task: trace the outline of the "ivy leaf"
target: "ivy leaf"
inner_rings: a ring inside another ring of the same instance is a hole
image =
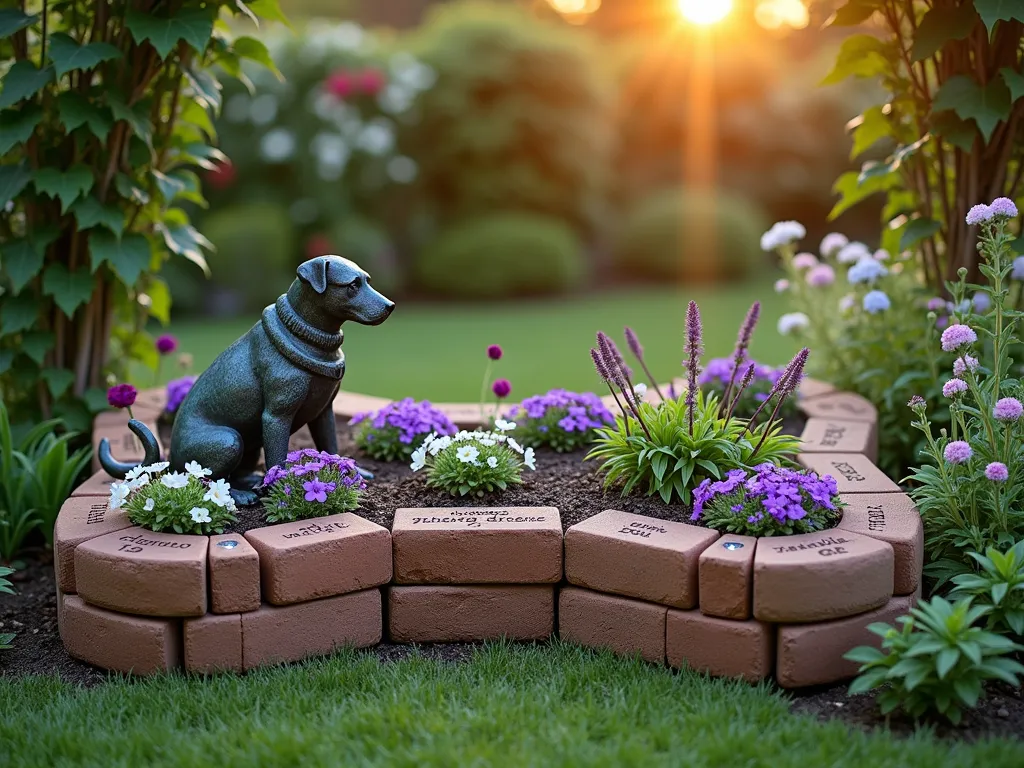
[[[882,4],[880,0],[850,0],[847,4],[837,10],[830,22],[830,26],[855,26],[867,20]]]
[[[0,250],[0,264],[12,284],[12,293],[18,295],[29,281],[39,273],[43,265],[44,255],[44,249],[39,248],[27,237],[22,237],[4,244]]]
[[[203,208],[207,208],[208,204],[202,194],[201,183],[197,174],[193,171],[182,168],[178,168],[167,174],[168,178],[172,180],[177,184],[181,186],[181,191],[178,192],[178,197],[185,200],[192,202]]]
[[[206,259],[201,249],[214,250],[213,244],[189,224],[167,225],[163,224],[158,226],[163,236],[165,244],[173,253],[181,255],[201,268],[208,277],[210,272]]]
[[[228,158],[222,151],[215,147],[205,144],[196,142],[185,145],[181,153],[181,158],[190,162],[206,170],[215,170],[219,164],[228,162]]]
[[[149,203],[149,196],[147,192],[135,183],[135,181],[125,174],[119,173],[115,178],[115,187],[121,196],[128,199],[137,204],[141,205],[145,205]]]
[[[25,105],[19,110],[10,110],[0,113],[0,155],[6,154],[10,149],[18,144],[26,142],[42,119],[42,109],[34,103]]]
[[[941,224],[939,222],[927,217],[921,217],[910,220],[906,226],[901,237],[899,249],[902,251],[907,250],[921,241],[936,234],[941,228]]]
[[[867,109],[856,123],[853,133],[853,147],[851,151],[850,159],[854,159],[859,156],[881,139],[892,136],[892,127],[886,115],[887,106],[878,105]]]
[[[1010,90],[1011,99],[1015,102],[1024,97],[1024,75],[1008,67],[1004,67],[999,71],[1003,79]]]
[[[74,70],[88,70],[105,61],[121,57],[121,51],[115,46],[105,42],[96,42],[84,44],[80,44],[65,33],[55,33],[49,37],[49,53],[55,67],[57,78],[61,77],[68,72]]]
[[[938,136],[943,140],[967,152],[971,152],[977,133],[974,121],[963,120],[952,111],[948,110],[931,116],[929,122],[932,133]]]
[[[162,59],[166,59],[180,39],[184,41],[199,53],[203,52],[213,32],[214,13],[208,9],[196,8],[180,9],[170,17],[158,17],[133,9],[128,10],[125,17],[125,24],[137,42],[150,41]]]
[[[885,192],[898,185],[898,178],[891,174],[871,177],[862,182],[858,181],[860,174],[855,171],[850,171],[843,174],[838,178],[833,187],[833,192],[840,195],[840,199],[834,206],[828,217],[830,221],[836,218],[843,213],[872,195],[881,192]]]
[[[278,80],[283,81],[284,77],[275,64],[265,44],[259,40],[248,36],[243,36],[234,40],[232,44],[232,51],[241,58],[254,61],[262,65],[276,76]]]
[[[30,60],[24,59],[14,63],[3,78],[3,89],[0,93],[0,108],[6,108],[26,98],[33,96],[53,79],[54,73],[53,67],[49,66],[39,70]]]
[[[151,277],[145,291],[145,295],[148,301],[149,314],[166,326],[170,321],[171,298],[170,291],[165,281],[157,277]]]
[[[69,133],[84,124],[88,124],[90,130],[98,139],[105,140],[112,127],[112,119],[84,96],[76,92],[70,91],[59,94],[58,101],[60,116],[66,130]]]
[[[45,355],[54,345],[54,334],[46,331],[33,331],[22,336],[20,347],[22,351],[38,365],[42,365]]]
[[[119,239],[112,235],[102,231],[95,231],[90,234],[89,245],[93,273],[105,262],[109,264],[124,284],[133,288],[141,273],[150,265],[151,252],[149,243],[145,236],[135,233],[125,235]]]
[[[192,90],[194,99],[201,107],[212,110],[215,115],[219,113],[222,99],[220,82],[208,71],[202,69],[190,68],[183,72]]]
[[[26,294],[15,297],[4,297],[0,307],[0,335],[11,335],[30,328],[35,324],[38,313],[39,303],[36,297]]]
[[[994,79],[984,88],[967,76],[959,75],[951,78],[944,83],[936,94],[933,104],[933,112],[951,110],[964,119],[974,119],[986,142],[990,139],[998,123],[1008,118],[1011,108],[1010,90],[1002,79]]]
[[[198,101],[187,97],[180,100],[184,102],[179,115],[179,119],[183,122],[192,124],[201,130],[211,142],[216,142],[217,138],[216,128],[211,120],[206,108],[200,105]]]
[[[280,9],[279,0],[251,0],[248,4],[250,10],[264,20],[280,22],[290,27],[289,21]],[[242,4],[241,0],[237,0],[239,5]]]
[[[32,179],[32,174],[26,164],[24,162],[14,165],[0,165],[0,207],[4,206],[18,195]]]
[[[37,21],[39,15],[28,15],[16,8],[0,9],[0,39],[5,39],[10,37],[16,32],[29,26]]]
[[[91,188],[94,182],[92,172],[89,167],[83,164],[78,164],[64,171],[51,167],[41,168],[35,171],[33,179],[37,191],[61,201],[62,213],[67,211],[68,207],[77,199],[87,193]]]
[[[185,190],[185,184],[181,179],[166,175],[156,169],[152,169],[152,174],[156,182],[159,191],[165,203],[169,204],[181,193]]]
[[[873,77],[885,72],[888,66],[883,42],[874,36],[863,34],[851,36],[844,41],[837,56],[833,70],[820,84],[825,85],[835,84],[849,77]]]
[[[55,399],[60,397],[65,393],[72,383],[74,379],[74,373],[70,370],[63,368],[48,368],[41,371],[40,375],[46,383],[51,394]]]
[[[1019,0],[974,0],[975,8],[985,24],[990,36],[997,21],[1006,21],[1013,20],[1024,21],[1024,8]]]
[[[108,93],[107,101],[115,120],[121,120],[127,122],[137,137],[149,144],[152,138],[152,125],[149,119],[149,107],[147,102],[139,102],[130,107],[117,93]]]
[[[912,60],[916,62],[929,57],[941,49],[946,42],[953,40],[962,40],[968,36],[978,20],[978,15],[970,2],[962,5],[951,7],[934,7],[923,16],[916,32],[912,49]]]
[[[43,277],[43,289],[45,294],[53,297],[55,302],[65,315],[70,318],[78,307],[89,299],[93,291],[94,279],[87,267],[83,266],[71,273],[63,263],[53,263],[47,267]]]
[[[85,230],[97,226],[104,226],[118,237],[122,234],[124,227],[124,214],[117,207],[109,205],[105,206],[94,196],[88,195],[75,203],[69,210],[75,215],[80,230]]]

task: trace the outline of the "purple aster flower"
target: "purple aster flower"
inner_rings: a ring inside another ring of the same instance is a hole
[[[969,371],[973,372],[977,370],[979,363],[978,359],[970,355],[966,355],[955,359],[953,366],[953,372],[957,377],[961,377]]]
[[[196,376],[192,375],[168,381],[166,388],[167,403],[166,408],[167,412],[171,413],[175,413],[191,390],[197,378]]]
[[[156,348],[160,355],[167,355],[173,353],[178,347],[178,341],[175,336],[168,334],[163,334],[156,339]]]
[[[125,383],[113,386],[108,389],[107,398],[109,405],[115,408],[130,408],[135,403],[138,393],[136,388],[130,384]]]
[[[322,482],[317,479],[313,479],[302,484],[305,493],[304,497],[306,501],[315,501],[319,503],[326,503],[327,494],[335,490],[335,484]]]
[[[801,270],[810,269],[819,264],[817,257],[810,253],[803,252],[795,255],[792,261],[792,266],[796,269]]]
[[[926,404],[925,399],[919,395],[915,395],[910,398],[907,404],[912,409],[924,408]]]
[[[944,450],[944,457],[947,462],[953,464],[960,464],[965,462],[970,459],[973,454],[973,450],[967,442],[959,440],[949,443]]]
[[[270,468],[265,474],[263,480],[262,486],[268,486],[272,485],[288,475],[287,471],[277,465]]]
[[[499,399],[503,399],[509,396],[512,388],[510,382],[506,379],[498,379],[493,382],[492,389],[495,396]]]
[[[1018,217],[1019,213],[1017,208],[1013,201],[1005,197],[999,197],[992,202],[989,207],[992,216],[1000,216],[1010,218]]]
[[[1018,399],[1011,397],[999,399],[993,409],[993,415],[997,420],[1006,422],[1019,420],[1024,413],[1024,406]]]
[[[969,211],[966,217],[966,224],[973,226],[989,221],[993,217],[994,213],[988,205],[979,204],[972,207]]]
[[[987,293],[979,291],[974,294],[971,300],[971,305],[975,314],[985,314],[991,308],[992,304],[991,298]]]
[[[949,380],[943,385],[942,390],[943,395],[947,398],[952,398],[961,395],[967,391],[969,386],[962,379],[954,378]]]
[[[502,359],[503,353],[502,349],[499,345],[493,344],[487,347],[487,355],[490,360],[495,361]]]
[[[972,344],[976,342],[978,337],[975,331],[968,326],[961,324],[954,324],[946,328],[941,335],[941,345],[943,350],[947,352],[952,352],[962,346]]]
[[[985,474],[988,479],[994,482],[1005,482],[1009,476],[1008,468],[1004,463],[998,462],[991,462],[986,467]]]

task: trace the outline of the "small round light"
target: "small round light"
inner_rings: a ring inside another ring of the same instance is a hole
[[[722,546],[726,549],[732,551],[737,550],[743,548],[743,543],[732,541],[727,541],[729,542],[724,542]]]
[[[232,549],[236,548],[240,543],[236,540],[225,540],[217,543],[217,546],[223,548],[228,549]]]

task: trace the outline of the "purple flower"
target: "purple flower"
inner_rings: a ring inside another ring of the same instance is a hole
[[[799,270],[810,269],[819,264],[817,257],[810,253],[803,252],[795,255],[792,261],[792,267]]]
[[[966,217],[966,224],[973,226],[988,221],[992,218],[994,214],[992,210],[988,205],[979,204],[972,207],[969,211]]]
[[[974,372],[978,367],[979,363],[978,359],[970,355],[966,355],[955,359],[953,366],[954,375],[961,377],[969,371]]]
[[[931,298],[927,303],[927,310],[938,312],[945,310],[946,306],[946,301],[941,298]]]
[[[943,386],[941,391],[946,398],[952,398],[962,394],[968,390],[968,384],[962,380],[957,378],[949,379]]]
[[[494,361],[501,360],[503,353],[502,349],[499,345],[494,344],[487,346],[487,355],[490,360]]]
[[[131,384],[123,383],[109,388],[107,394],[107,400],[110,405],[115,408],[129,408],[135,403],[137,396],[137,389]]]
[[[887,310],[891,307],[891,302],[888,296],[883,291],[877,290],[872,290],[865,295],[862,301],[862,305],[865,311],[871,314],[875,314]]]
[[[943,350],[947,352],[951,352],[962,346],[972,344],[976,342],[978,337],[975,331],[966,325],[960,324],[954,324],[946,328],[941,335],[941,345]]]
[[[806,278],[808,285],[815,287],[820,287],[833,284],[835,280],[835,271],[829,264],[818,264],[810,269],[807,273]]]
[[[288,476],[288,472],[278,464],[268,469],[264,476],[262,485],[267,486],[272,485],[283,478]]]
[[[509,396],[511,389],[511,383],[506,379],[498,379],[493,382],[492,389],[495,396],[499,399],[503,399]]]
[[[166,387],[167,402],[166,409],[168,413],[174,413],[178,409],[185,398],[191,390],[197,378],[196,376],[191,375],[169,381]]]
[[[178,348],[178,341],[175,336],[168,334],[163,334],[156,339],[156,348],[160,355],[167,355],[172,353]]]
[[[998,462],[991,462],[986,467],[985,474],[988,479],[994,482],[1005,482],[1009,476],[1008,468],[1004,463]]]
[[[314,479],[301,484],[305,492],[305,501],[315,501],[319,503],[326,503],[327,494],[335,490],[337,484],[330,482],[322,482],[318,479]]]
[[[1017,208],[1013,201],[1005,197],[999,197],[993,201],[989,207],[992,216],[1001,216],[1011,218],[1017,217],[1019,213]]]
[[[993,409],[993,417],[1000,421],[1018,421],[1024,413],[1024,406],[1018,399],[1011,397],[999,399]]]
[[[624,331],[628,346],[631,351],[638,360],[643,360],[643,348],[636,333],[632,328],[627,326]]]
[[[397,439],[404,444],[411,445],[425,435],[435,432],[439,435],[454,435],[458,431],[456,425],[440,410],[427,401],[416,401],[412,398],[406,398],[400,401],[390,403],[377,411],[355,414],[350,421],[352,425],[370,421],[370,428],[374,430],[391,429],[397,431]],[[372,431],[365,436],[370,442],[376,437]]]
[[[953,464],[960,464],[965,462],[971,458],[973,451],[968,443],[961,440],[949,442],[944,451],[944,457],[947,462]]]
[[[926,404],[925,399],[919,395],[915,395],[910,398],[907,404],[911,409],[923,408]]]
[[[699,520],[706,505],[718,496],[727,497],[732,512],[739,513],[745,509],[744,501],[759,503],[763,509],[746,518],[751,523],[761,522],[767,513],[781,524],[806,517],[810,506],[834,511],[836,507],[837,483],[831,476],[820,476],[809,470],[799,471],[778,467],[770,463],[765,463],[755,467],[753,476],[741,470],[732,470],[724,481],[704,480],[693,492],[694,505],[691,520]]]
[[[614,417],[597,395],[593,393],[578,393],[560,389],[554,389],[542,395],[532,396],[523,400],[521,404],[508,412],[507,418],[514,421],[539,420],[545,419],[550,413],[565,414],[557,423],[564,432],[583,432],[614,424]],[[538,427],[542,432],[547,430],[543,427]]]

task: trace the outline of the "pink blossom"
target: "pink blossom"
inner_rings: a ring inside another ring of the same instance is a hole
[[[1003,462],[991,462],[986,467],[985,474],[988,479],[994,482],[1005,482],[1009,476],[1008,468]]]
[[[816,287],[820,287],[830,285],[835,282],[835,271],[829,264],[818,264],[807,271],[806,280],[809,285]]]
[[[952,398],[965,393],[968,389],[968,385],[961,379],[956,378],[948,380],[943,386],[942,391],[943,395],[948,398]]]
[[[1008,397],[998,400],[993,409],[993,417],[1000,421],[1018,421],[1024,413],[1024,406],[1018,399],[1011,397]]]
[[[975,331],[966,325],[960,324],[954,324],[945,329],[941,336],[941,345],[943,350],[947,352],[952,352],[962,346],[975,343],[978,337]]]
[[[818,264],[818,260],[812,253],[803,252],[796,255],[793,259],[792,264],[794,268],[802,270],[803,269],[809,269]]]
[[[973,451],[968,443],[961,440],[951,442],[947,445],[944,451],[944,457],[947,462],[953,464],[960,464],[965,462],[971,458]]]

